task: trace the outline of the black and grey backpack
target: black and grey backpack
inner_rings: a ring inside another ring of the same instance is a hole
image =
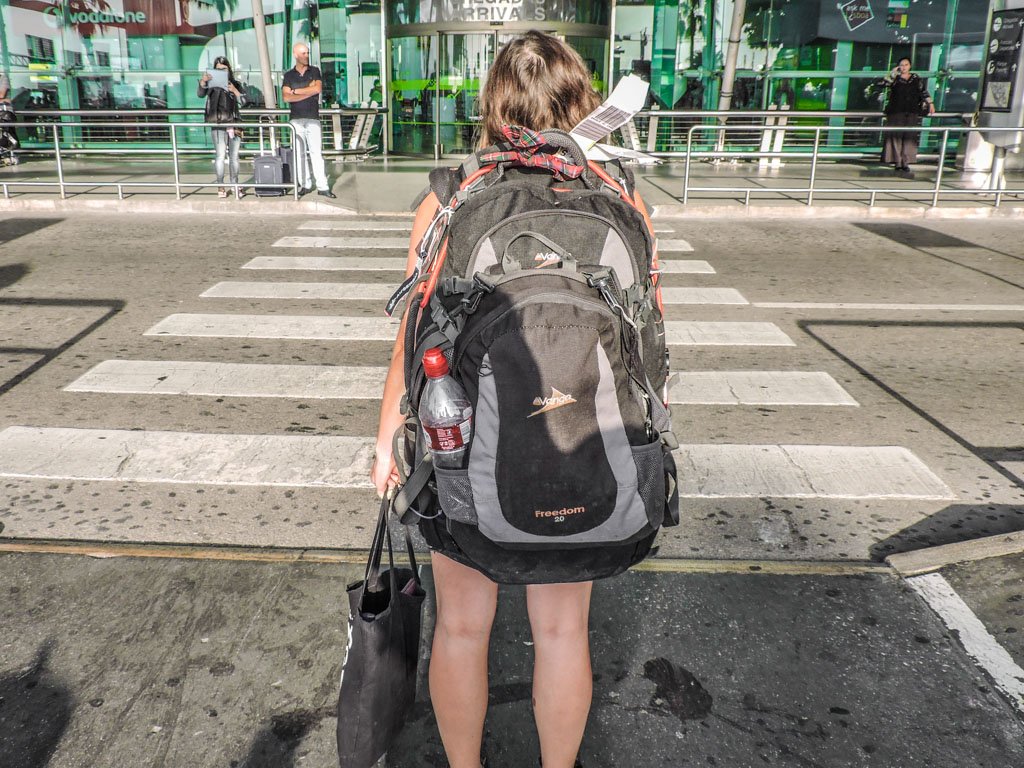
[[[405,524],[417,522],[431,546],[503,583],[573,582],[606,577],[623,571],[648,555],[659,527],[679,523],[672,449],[677,447],[663,393],[668,367],[653,236],[634,200],[632,173],[618,164],[588,164],[577,144],[566,133],[509,128],[504,143],[470,156],[458,170],[439,169],[431,173],[431,188],[443,204],[420,244],[416,269],[388,304],[391,313],[405,294],[410,301],[405,340],[405,457],[410,471],[395,506]],[[476,409],[466,470],[433,468],[415,417],[424,384],[423,353],[434,346],[442,349]]]

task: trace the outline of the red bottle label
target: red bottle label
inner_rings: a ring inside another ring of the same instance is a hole
[[[423,426],[424,432],[431,450],[436,451],[453,451],[463,447],[469,438],[471,431],[471,419],[467,419],[460,424],[447,427],[437,427]]]

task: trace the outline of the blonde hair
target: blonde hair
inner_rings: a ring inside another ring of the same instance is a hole
[[[534,130],[557,129],[568,131],[601,103],[601,97],[592,87],[589,70],[578,53],[559,39],[536,30],[532,30],[506,44],[498,53],[489,71],[480,99],[481,124],[479,147],[489,146],[500,139],[502,125],[518,125]]]

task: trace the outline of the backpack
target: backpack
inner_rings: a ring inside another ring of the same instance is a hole
[[[678,447],[663,394],[668,368],[654,239],[634,200],[632,175],[621,164],[588,164],[579,146],[564,132],[505,127],[506,141],[468,157],[459,169],[435,169],[430,184],[442,205],[421,241],[415,270],[388,303],[389,315],[406,294],[410,300],[405,339],[404,457],[411,471],[397,494],[395,509],[405,524],[417,523],[430,546],[502,583],[582,582],[618,574],[648,555],[660,526],[678,524],[678,498],[672,449]],[[475,409],[466,469],[434,468],[415,415],[426,380],[421,360],[426,349],[441,347]]]

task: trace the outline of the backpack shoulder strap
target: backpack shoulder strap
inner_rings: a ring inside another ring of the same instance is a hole
[[[433,192],[442,206],[445,206],[452,198],[459,187],[461,174],[459,170],[445,167],[433,168],[429,173],[429,190]]]

